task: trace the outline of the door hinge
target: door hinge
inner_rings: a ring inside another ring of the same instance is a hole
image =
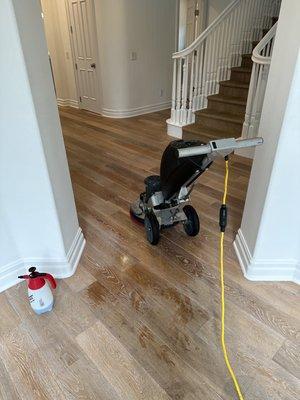
[[[70,26],[70,31],[72,35],[73,33],[73,29],[71,24]]]
[[[82,97],[80,95],[79,98],[80,102],[82,102]]]
[[[78,68],[77,63],[75,63],[75,67],[77,71]]]
[[[196,9],[195,12],[195,16],[199,16],[199,9]]]

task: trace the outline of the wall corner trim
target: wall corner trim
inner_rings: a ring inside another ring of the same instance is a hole
[[[300,263],[294,259],[255,259],[252,255],[250,251],[245,238],[241,229],[239,229],[233,244],[238,260],[244,275],[248,280],[255,281],[290,281],[300,284]]]
[[[39,271],[51,273],[56,278],[60,279],[72,276],[75,272],[86,243],[83,233],[79,226],[71,246],[65,258],[60,259],[50,258],[34,258],[34,257],[19,259],[0,268],[0,292],[10,288],[11,287],[20,282],[18,276],[26,273],[30,265],[36,266]]]
[[[171,107],[171,101],[167,101],[159,103],[134,108],[124,110],[118,109],[113,109],[103,108],[101,114],[102,116],[112,118],[124,118],[136,116],[150,113],[163,110],[168,109]]]
[[[58,106],[65,107],[67,106],[79,109],[79,102],[77,100],[69,99],[65,99],[57,98],[57,102]]]

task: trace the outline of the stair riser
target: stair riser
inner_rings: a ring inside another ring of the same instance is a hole
[[[235,113],[244,113],[246,108],[245,105],[234,104],[216,101],[215,101],[208,99],[208,108],[211,109],[222,112]]]
[[[208,128],[210,129],[214,129],[218,131],[227,132],[232,135],[238,137],[241,135],[243,123],[238,123],[227,121],[215,119],[215,118],[202,115],[200,116],[196,116],[196,124],[200,127]]]
[[[252,74],[238,71],[231,71],[231,78],[232,80],[241,82],[248,83],[250,82],[251,75]]]
[[[248,88],[231,87],[220,85],[220,89],[219,93],[223,95],[228,96],[240,98],[244,100],[247,100],[248,92]]]
[[[252,68],[253,63],[251,59],[252,58],[245,57],[243,58],[242,59],[242,65],[240,66],[247,68]]]

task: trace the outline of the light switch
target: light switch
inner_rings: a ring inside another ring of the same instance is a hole
[[[130,54],[130,60],[133,61],[137,60],[137,53],[135,51],[131,51]]]

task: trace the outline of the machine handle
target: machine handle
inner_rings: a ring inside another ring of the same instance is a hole
[[[247,139],[243,139],[237,140],[233,138],[227,139],[221,139],[212,141],[205,145],[178,149],[178,157],[180,158],[203,155],[212,153],[216,152],[221,154],[225,152],[225,153],[229,154],[238,148],[242,148],[251,147],[263,144],[263,138],[259,137],[257,138]]]

